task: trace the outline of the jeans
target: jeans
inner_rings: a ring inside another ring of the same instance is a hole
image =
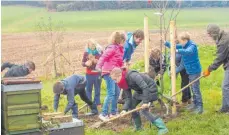
[[[102,114],[105,116],[109,114],[108,112],[109,110],[110,104],[111,106],[111,114],[116,114],[118,112],[117,107],[117,103],[120,91],[119,87],[117,85],[114,80],[111,79],[110,75],[104,75],[104,77],[103,77],[106,83],[107,95],[104,100],[104,102],[102,110]]]
[[[196,108],[197,107],[203,107],[202,97],[200,89],[200,82],[199,80],[197,81],[191,85],[192,90],[193,94],[193,102]],[[199,76],[200,78],[200,73],[192,75],[189,75],[189,82],[191,82],[198,78]]]
[[[149,121],[152,122],[156,120],[158,118],[160,118],[158,116],[151,113],[148,108],[144,109],[139,112]],[[136,108],[136,106],[143,100],[140,100],[136,99],[133,95],[132,102],[132,109]],[[138,117],[140,117],[140,114],[137,112],[133,112],[132,114],[132,118],[135,119]]]
[[[229,109],[229,70],[226,70],[225,73],[224,80],[222,86],[223,93],[221,94],[223,94],[222,103],[222,109]]]
[[[181,80],[181,88],[182,88],[189,84],[189,75],[187,74],[185,69],[180,72]],[[187,88],[183,91],[182,92],[182,102],[187,102],[190,98],[191,100],[191,91],[189,86],[188,88]]]
[[[86,87],[86,92],[88,97],[92,102],[92,90],[94,85],[95,94],[94,92],[94,101],[93,101],[96,105],[100,105],[101,104],[100,99],[101,82],[101,78],[100,74],[96,75],[92,75],[86,74],[86,78],[87,82]]]

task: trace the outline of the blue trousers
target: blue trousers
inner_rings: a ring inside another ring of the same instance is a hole
[[[191,85],[193,96],[193,103],[194,103],[196,107],[203,107],[202,97],[200,89],[200,82],[199,80],[197,81]],[[191,82],[199,77],[200,77],[200,72],[199,74],[189,75],[189,82]]]
[[[104,75],[104,77],[103,77],[106,83],[107,95],[104,100],[104,102],[102,110],[102,114],[105,116],[109,114],[109,109],[110,105],[111,107],[110,113],[112,114],[116,114],[118,110],[117,109],[117,101],[119,96],[120,90],[118,86],[117,85],[114,80],[111,79],[110,75]]]
[[[100,99],[101,82],[101,78],[100,74],[94,75],[92,75],[86,74],[86,81],[87,79],[86,88],[86,92],[88,97],[92,102],[92,95],[93,85],[94,87],[94,91],[95,89],[94,95],[94,99],[93,103],[97,105],[100,105],[101,104]]]

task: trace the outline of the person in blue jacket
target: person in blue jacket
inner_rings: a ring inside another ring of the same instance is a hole
[[[176,45],[176,53],[181,55],[181,60],[180,64],[176,69],[176,73],[178,73],[185,69],[189,77],[189,82],[191,82],[196,79],[200,77],[202,68],[201,67],[201,66],[198,54],[198,49],[196,44],[191,40],[190,41],[190,37],[189,33],[185,32],[178,36],[179,44]],[[192,111],[197,114],[202,114],[203,112],[203,106],[202,97],[200,89],[200,81],[197,81],[191,85],[193,96],[193,103],[187,106],[187,109]],[[165,42],[165,45],[170,48],[170,44],[169,42]]]
[[[92,112],[86,115],[94,115],[98,114],[98,111],[96,105],[91,101],[89,99],[86,94],[85,88],[86,86],[86,79],[84,76],[78,75],[73,75],[55,83],[53,87],[54,97],[54,110],[56,113],[58,108],[59,102],[60,94],[67,95],[68,104],[67,105],[64,111],[64,115],[65,114],[71,109],[73,118],[77,118],[78,116],[78,106],[74,99],[75,95],[79,94],[80,98],[89,105],[90,108]]]
[[[130,64],[131,57],[135,50],[137,46],[141,44],[142,40],[144,40],[144,32],[141,30],[137,30],[132,33],[130,32],[127,33],[127,39],[124,45],[124,54],[123,59],[126,67],[127,65],[127,68]]]

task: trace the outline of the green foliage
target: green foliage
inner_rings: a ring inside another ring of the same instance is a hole
[[[97,11],[89,12],[91,11],[68,12],[48,12],[43,8],[12,6],[2,6],[2,33],[23,32],[32,32],[36,31],[36,24],[43,18],[47,18],[51,17],[54,24],[62,22],[67,31],[99,31],[118,30],[122,29],[126,30],[143,29],[143,19],[146,13],[149,18],[150,29],[158,29],[159,21],[159,17],[153,14],[156,10],[107,10]],[[207,9],[182,9],[177,19],[177,27],[181,28],[205,28],[208,23],[216,23],[222,26],[228,25],[229,19],[227,16],[229,11],[229,8],[211,8]],[[170,9],[166,13],[167,23],[168,25],[169,13],[172,10]]]
[[[205,112],[201,115],[195,115],[185,111],[180,114],[182,115],[166,123],[169,130],[169,135],[182,135],[186,134],[191,135],[227,135],[229,131],[228,127],[229,125],[229,119],[228,115],[224,114],[219,114],[215,113],[215,110],[219,109],[221,105],[221,100],[222,96],[221,91],[221,83],[223,79],[223,71],[222,67],[215,71],[207,78],[201,79],[201,90],[203,98]],[[153,126],[151,129],[149,123],[144,124],[144,130],[139,132],[134,132],[133,126],[131,126],[122,132],[118,133],[108,130],[100,129],[96,130],[88,129],[87,126],[85,130],[87,135],[117,135],[115,134],[124,135],[152,135],[157,133],[157,129]],[[205,69],[211,64],[215,57],[214,55],[216,50],[214,46],[199,46],[199,55],[203,69]],[[53,111],[52,106],[53,102],[52,85],[56,80],[43,81],[42,100],[43,104],[49,105],[50,111]],[[166,73],[164,79],[165,86],[166,90],[165,92],[169,95],[171,95],[170,90],[170,80]],[[144,64],[143,60],[139,60],[141,61],[133,65],[131,68],[140,71],[144,71]],[[66,97],[62,97],[60,104],[59,110],[63,111],[67,101]],[[104,82],[103,81],[101,93],[102,101],[106,94],[105,90],[106,90]],[[84,103],[77,96],[76,98],[77,104],[78,102],[81,107]],[[177,89],[181,88],[180,87],[180,79],[178,75],[177,84]],[[180,101],[180,98],[177,99]]]

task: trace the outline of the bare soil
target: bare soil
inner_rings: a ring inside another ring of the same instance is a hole
[[[27,60],[31,60],[35,62],[36,66],[36,70],[34,74],[37,76],[44,76],[45,74],[49,76],[51,74],[52,66],[52,62],[48,62],[47,66],[43,66],[43,62],[44,63],[51,52],[51,45],[46,44],[45,42],[40,39],[37,33],[16,33],[12,34],[2,34],[2,62],[7,62],[5,61],[22,64]],[[68,61],[70,61],[70,66],[65,60],[64,65],[64,70],[67,75],[74,73],[81,73],[85,71],[81,65],[81,61],[85,48],[86,43],[89,38],[93,38],[97,40],[103,47],[107,46],[107,41],[112,31],[102,32],[66,32],[64,36],[64,40],[62,44],[60,49],[63,54]],[[199,44],[209,45],[215,43],[209,38],[207,38],[205,30],[199,30],[189,30],[192,36],[192,39]],[[160,43],[160,34],[156,31],[150,31],[150,48],[155,48],[159,47]],[[134,52],[132,63],[136,62],[138,60],[143,59],[144,55],[144,48],[143,44],[137,47],[135,54]],[[60,60],[57,61],[58,71],[60,66],[59,64]]]

